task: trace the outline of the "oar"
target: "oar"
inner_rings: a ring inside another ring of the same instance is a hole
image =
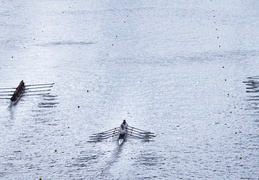
[[[118,127],[111,129],[100,133],[96,133],[92,135],[99,134],[105,134],[107,132],[113,131],[114,129],[114,131],[119,129],[119,127]]]
[[[146,131],[135,127],[129,126],[129,128],[141,131],[146,132]]]
[[[12,96],[14,94],[0,94],[0,96]]]
[[[157,137],[154,135],[146,134],[142,134],[134,132],[133,134],[133,132],[129,132],[128,134],[134,136],[142,137],[144,138],[148,138]]]
[[[104,137],[106,138],[101,138],[91,139],[88,141],[86,142],[100,142],[106,139],[111,138],[109,137]]]
[[[90,137],[91,140],[100,140],[107,139],[113,137],[115,137],[117,135],[115,134],[107,136],[94,137]]]
[[[37,96],[42,95],[47,95],[51,93],[44,93],[42,94],[31,94],[21,95],[24,96],[35,96],[33,95]]]
[[[117,132],[112,132],[114,133],[105,134],[101,134],[89,136],[91,139],[102,139],[115,136],[119,133]]]
[[[119,129],[119,127],[117,127],[103,132],[97,134],[105,134],[107,132],[111,131],[115,131]]]
[[[48,88],[52,88],[54,86],[44,86],[40,87],[29,87],[24,90],[31,89],[41,89]]]
[[[46,84],[37,84],[29,85],[25,85],[25,87],[36,86],[41,86],[54,85],[56,83],[48,83]]]
[[[130,134],[134,134],[144,137],[156,137],[154,134],[146,133],[132,132],[127,132]]]
[[[131,127],[132,129],[138,131],[148,133],[154,134],[155,133],[151,133],[151,132],[140,129],[139,128]]]
[[[9,99],[10,101],[10,98],[1,98],[0,96],[0,99]]]
[[[89,136],[91,138],[102,138],[109,137],[113,136],[119,132],[112,132],[114,133],[104,134],[100,134]]]
[[[0,93],[13,93],[15,91],[1,91]]]
[[[135,132],[141,134],[152,134],[150,135],[154,134],[154,133],[146,131],[144,132],[136,130],[130,130],[128,131]]]
[[[155,134],[153,133],[143,130],[133,127],[131,127],[127,130],[131,131],[142,132],[144,133]]]
[[[5,90],[8,89],[6,90],[13,89],[17,89],[15,88],[0,88],[0,90]]]

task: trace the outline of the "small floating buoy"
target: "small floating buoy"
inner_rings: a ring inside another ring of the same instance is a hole
[[[77,107],[80,108],[80,106]]]
[[[56,148],[54,152],[57,152],[57,150]]]

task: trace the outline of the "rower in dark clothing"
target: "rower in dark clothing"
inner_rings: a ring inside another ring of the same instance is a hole
[[[16,89],[12,97],[11,96],[11,101],[16,101],[22,93],[24,89],[25,85],[23,81],[24,80],[22,80],[19,85]]]

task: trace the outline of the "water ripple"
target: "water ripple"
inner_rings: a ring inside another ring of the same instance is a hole
[[[254,76],[250,77],[247,77],[248,80],[242,82],[246,84],[246,92],[248,95],[247,99],[245,100],[249,103],[248,104],[247,110],[252,110],[254,114],[258,114],[259,112],[259,76]]]
[[[82,46],[94,44],[94,42],[88,41],[54,41],[56,42],[51,42],[43,44],[38,44],[38,46],[42,46],[46,47],[53,46],[74,46],[78,45]]]

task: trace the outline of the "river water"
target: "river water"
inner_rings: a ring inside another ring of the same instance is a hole
[[[26,84],[55,83],[48,96],[25,94],[15,106],[11,106],[9,99],[0,99],[0,179],[9,180],[20,180],[85,179],[242,179],[259,180],[259,170],[259,68],[259,2],[255,0],[180,0],[176,1],[162,0],[133,0],[129,1],[107,0],[27,0],[2,0],[0,4],[0,87],[16,87],[22,79]],[[125,143],[119,147],[115,138],[96,143],[89,143],[89,136],[118,126],[125,118],[129,125],[155,133],[154,141],[148,142],[129,137]]]

